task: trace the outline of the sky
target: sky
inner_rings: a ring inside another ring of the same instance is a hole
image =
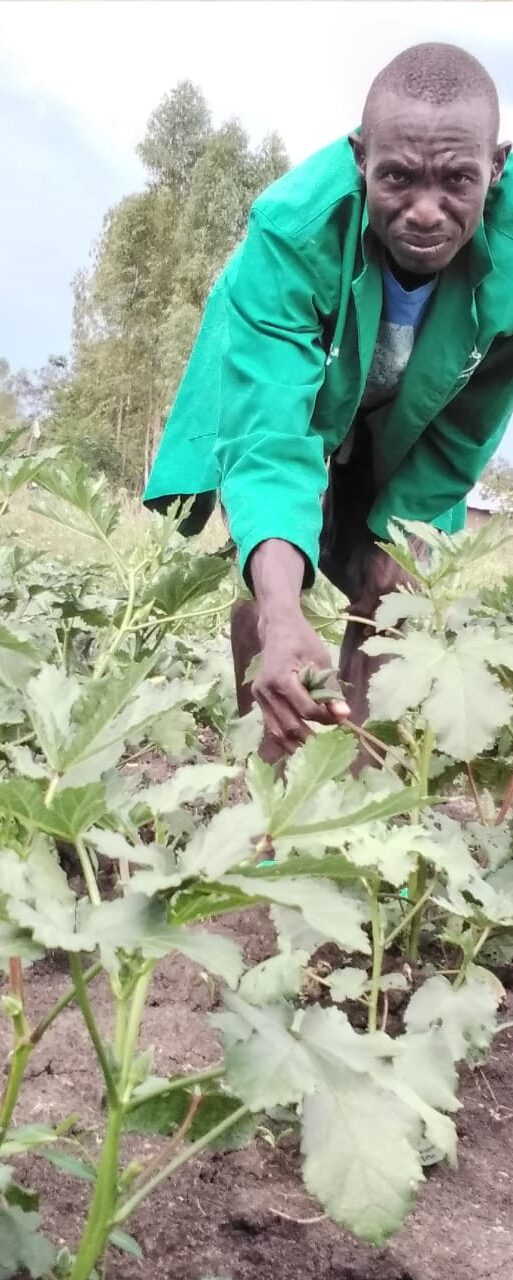
[[[281,134],[294,164],[359,123],[365,93],[375,73],[402,48],[423,40],[447,40],[461,45],[480,58],[496,81],[502,105],[503,137],[513,137],[513,5],[494,0],[267,0],[0,0],[0,172],[3,180],[0,207],[0,353],[15,367],[39,367],[49,355],[69,351],[72,313],[71,282],[76,271],[88,265],[90,252],[106,211],[124,195],[143,187],[146,177],[135,152],[152,109],[181,79],[190,78],[203,89],[216,123],[237,115],[255,143],[272,128]],[[507,450],[513,461],[513,432]]]

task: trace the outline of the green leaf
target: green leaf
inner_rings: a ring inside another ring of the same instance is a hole
[[[4,624],[0,624],[0,683],[11,689],[23,689],[36,668],[38,663],[39,656],[35,648],[26,640],[19,637]]]
[[[453,1113],[461,1106],[456,1097],[457,1075],[450,1046],[444,1032],[443,1026],[432,1025],[428,1030],[417,1032],[410,1030],[396,1039],[395,1046],[398,1052],[394,1060],[394,1073],[418,1093],[429,1106]]]
[[[306,951],[309,956],[325,941],[324,935],[319,931],[306,924],[300,911],[276,905],[273,905],[270,910],[270,914],[277,933],[280,951],[289,953],[297,949]]]
[[[21,1208],[4,1204],[0,1209],[0,1280],[10,1280],[20,1270],[27,1271],[34,1280],[42,1276],[51,1266],[55,1256],[55,1250],[52,1244],[38,1232],[39,1216],[36,1212],[24,1212]]]
[[[55,1150],[47,1149],[42,1153],[47,1161],[62,1172],[82,1180],[91,1182],[95,1182],[95,1169],[76,1157],[60,1150]]]
[[[372,1243],[380,1244],[402,1225],[413,1206],[415,1191],[424,1178],[417,1148],[420,1135],[420,1123],[409,1109],[365,1075],[359,1075],[347,1068],[340,1068],[337,1083],[304,1098],[302,1122],[303,1177],[308,1191],[318,1198],[331,1218]]]
[[[119,508],[108,501],[105,496],[106,481],[104,477],[94,477],[89,467],[77,460],[65,460],[56,465],[46,466],[40,469],[37,476],[37,484],[60,501],[56,503],[42,496],[33,507],[47,517],[75,531],[101,542],[110,536],[119,521]]]
[[[355,898],[344,895],[334,884],[307,877],[273,879],[269,878],[255,880],[241,875],[226,875],[222,882],[236,887],[252,897],[256,896],[290,907],[298,907],[307,923],[343,948],[370,954],[370,943],[361,926],[368,917],[366,908]]]
[[[58,1138],[54,1130],[44,1125],[33,1124],[18,1127],[13,1130],[9,1130],[2,1144],[2,1158],[21,1154],[43,1145],[56,1142]]]
[[[239,761],[246,761],[249,756],[257,751],[264,732],[263,719],[261,708],[255,703],[250,712],[229,722],[226,733],[234,758]]]
[[[244,1002],[240,997],[230,994],[224,998],[229,1012],[212,1015],[210,1021],[221,1030],[226,1047],[225,1061],[228,1082],[233,1092],[254,1111],[301,1101],[305,1092],[316,1088],[316,1074],[306,1051],[290,1032],[294,1011],[284,1003],[266,1006],[262,1009]]]
[[[45,805],[43,792],[38,783],[27,778],[0,782],[0,812],[17,820],[29,829],[35,828],[46,833],[71,842],[103,817],[106,809],[105,788],[103,784],[96,783],[77,789],[70,788],[57,793],[49,806]]]
[[[336,969],[326,978],[326,982],[329,987],[333,1002],[343,1002],[347,999],[354,1000],[360,999],[363,994],[368,983],[367,971],[349,966],[343,969]]]
[[[109,1233],[109,1243],[124,1253],[134,1257],[142,1261],[144,1256],[138,1242],[130,1235],[118,1229],[115,1229]]]
[[[184,1087],[180,1089],[174,1089],[169,1092],[147,1097],[125,1115],[122,1128],[126,1131],[167,1136],[172,1133],[184,1121],[191,1099],[191,1092]]]
[[[321,733],[310,737],[304,747],[297,751],[292,758],[287,769],[287,786],[284,794],[274,805],[271,811],[267,830],[271,836],[278,837],[289,829],[295,818],[299,816],[311,797],[315,796],[324,783],[339,777],[348,770],[357,753],[353,737],[335,727],[331,732]]]
[[[38,738],[38,742],[53,769],[59,770],[61,757],[71,738],[71,719],[73,708],[80,696],[80,686],[75,677],[67,676],[62,669],[45,663],[36,677],[30,680],[27,687],[27,705],[30,718]]]
[[[155,610],[167,616],[183,615],[184,621],[196,602],[215,591],[223,579],[232,570],[229,562],[220,557],[209,554],[192,556],[186,551],[175,553],[171,565],[166,567],[147,591],[144,600],[148,601],[153,600]]]
[[[375,622],[379,631],[383,631],[396,626],[406,619],[419,621],[430,620],[433,616],[435,606],[429,597],[413,592],[408,587],[394,592],[387,593],[383,598],[375,613]]]
[[[423,632],[413,632],[401,639],[373,638],[365,642],[363,649],[370,655],[390,655],[392,659],[372,676],[369,695],[371,714],[377,718],[398,719],[409,709],[420,706],[437,736],[437,747],[456,759],[468,761],[492,744],[497,730],[510,720],[513,702],[488,667],[513,663],[512,645],[495,639],[490,629],[470,627],[461,631],[450,644]]]
[[[370,715],[372,719],[399,720],[408,709],[422,705],[430,692],[435,676],[443,666],[447,652],[442,640],[425,632],[412,632],[401,639],[374,637],[364,642],[362,649],[369,656],[390,656],[390,660],[372,675],[369,686],[369,699]]]
[[[344,813],[337,817],[319,820],[314,823],[288,827],[287,837],[308,836],[330,832],[330,839],[326,844],[337,844],[335,833],[349,828],[383,819],[383,820],[400,815],[429,802],[420,786],[415,785],[394,790],[388,795],[370,802],[359,809]]]
[[[235,805],[216,814],[207,827],[199,827],[180,858],[180,871],[183,876],[202,875],[207,876],[210,880],[219,878],[223,872],[255,855],[255,844],[265,830],[265,819],[259,804],[253,803]]]
[[[438,975],[429,979],[411,998],[405,1016],[405,1024],[409,1032],[425,1032],[432,1028],[440,1027],[447,1045],[454,1061],[465,1060],[475,1060],[483,1055],[490,1045],[496,1025],[497,996],[488,985],[474,978],[465,982],[458,988],[452,986],[444,976]]]
[[[169,814],[185,803],[190,803],[200,798],[206,801],[214,800],[224,783],[238,776],[241,772],[237,767],[213,763],[196,764],[180,767],[169,780],[146,788],[138,793],[138,802],[145,804],[153,814]]]
[[[240,996],[251,1004],[267,1004],[283,998],[295,996],[299,993],[310,953],[302,949],[285,954],[280,954],[262,962],[246,971],[241,980],[239,990]]]

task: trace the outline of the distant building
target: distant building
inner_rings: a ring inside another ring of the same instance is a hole
[[[499,502],[484,493],[480,485],[478,483],[471,491],[467,498],[467,527],[471,529],[477,529],[487,522],[494,515],[500,514],[501,510]]]

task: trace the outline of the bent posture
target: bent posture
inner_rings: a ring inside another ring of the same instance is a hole
[[[379,74],[369,91],[360,128],[320,152],[273,184],[253,205],[246,237],[211,292],[200,332],[161,443],[145,496],[148,505],[161,505],[177,494],[199,494],[189,527],[194,532],[211,510],[214,492],[219,491],[254,601],[237,607],[232,620],[232,642],[242,711],[252,691],[242,683],[248,658],[261,647],[262,659],[253,690],[265,714],[268,758],[292,751],[308,734],[308,721],[341,722],[349,711],[344,701],[321,704],[312,700],[297,675],[307,665],[327,667],[327,653],[301,612],[301,591],[312,583],[317,564],[349,597],[354,614],[371,619],[382,594],[396,586],[398,570],[375,542],[387,539],[389,520],[407,518],[428,522],[450,533],[465,525],[465,498],[499,444],[513,410],[513,176],[508,144],[498,144],[499,111],[496,88],[481,63],[456,46],[428,43],[404,51]],[[369,668],[359,648],[364,626],[349,625],[341,653],[341,671],[353,717],[364,719]]]

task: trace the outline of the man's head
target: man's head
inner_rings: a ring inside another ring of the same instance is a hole
[[[429,274],[443,269],[472,237],[481,219],[488,188],[500,179],[511,144],[498,144],[499,110],[497,91],[491,78],[477,59],[454,45],[433,43],[414,46],[400,53],[374,80],[365,103],[361,132],[351,137],[356,162],[366,182],[369,218],[373,230],[398,266],[414,274]]]

